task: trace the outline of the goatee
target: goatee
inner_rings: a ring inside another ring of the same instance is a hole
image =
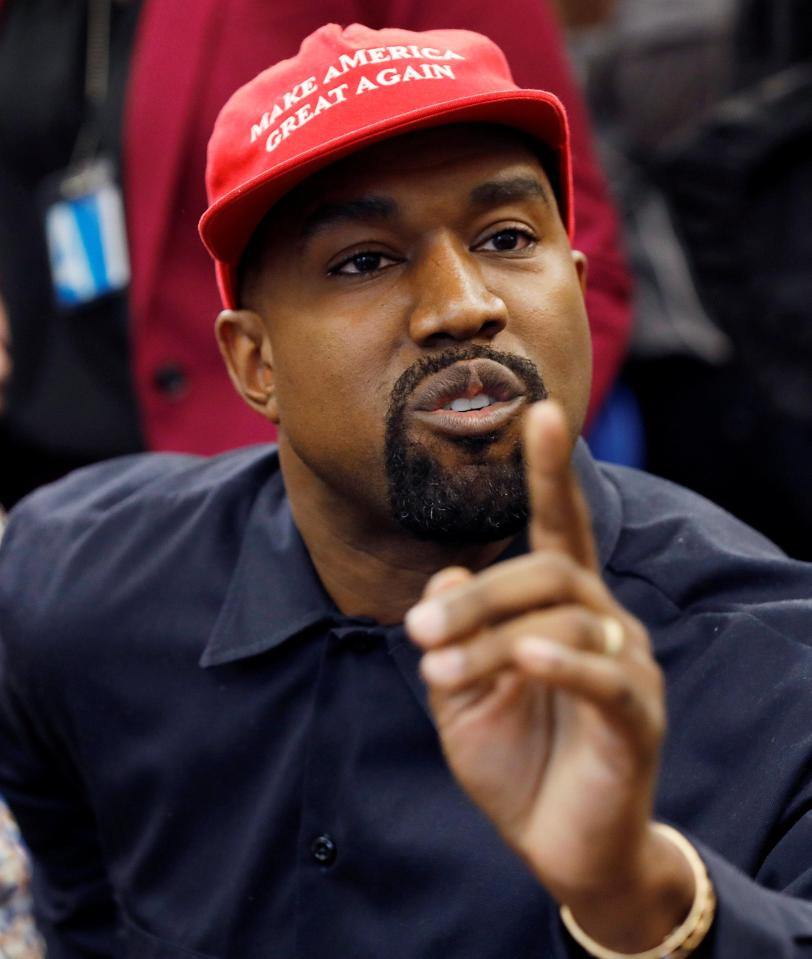
[[[385,460],[391,510],[397,521],[418,538],[460,544],[490,542],[516,535],[526,525],[529,513],[522,448],[519,439],[507,455],[496,460],[485,456],[489,447],[499,438],[498,434],[451,440],[470,454],[470,464],[457,474],[442,466],[425,446],[409,438],[406,421],[409,396],[423,379],[458,362],[480,358],[490,359],[507,367],[523,381],[528,402],[545,399],[548,394],[538,370],[528,359],[481,345],[450,350],[418,360],[399,377],[392,390],[386,421]],[[476,453],[484,455],[477,461]]]

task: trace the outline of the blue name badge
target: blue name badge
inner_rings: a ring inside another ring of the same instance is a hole
[[[112,164],[106,160],[96,160],[51,181],[50,193],[52,198],[45,206],[45,231],[55,298],[58,305],[66,309],[83,305],[125,288],[131,280],[123,203],[120,189],[115,181]]]

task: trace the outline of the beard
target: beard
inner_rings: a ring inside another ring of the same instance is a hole
[[[441,465],[428,449],[408,436],[406,417],[408,398],[424,378],[460,361],[484,358],[498,362],[516,374],[526,387],[527,399],[531,402],[547,398],[548,393],[536,366],[528,359],[482,346],[469,346],[422,358],[404,372],[393,386],[386,418],[385,463],[392,515],[404,527],[420,539],[459,544],[492,542],[517,534],[527,523],[529,511],[522,446],[519,439],[504,457],[492,460],[487,457],[489,447],[499,439],[499,434],[448,439],[468,454],[469,463],[456,472]]]

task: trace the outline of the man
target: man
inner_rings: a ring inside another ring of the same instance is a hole
[[[210,207],[200,223],[227,307],[217,320],[218,341],[235,386],[252,408],[279,426],[279,449],[255,448],[204,461],[188,457],[142,457],[92,468],[27,500],[12,516],[0,556],[0,626],[4,652],[0,782],[35,856],[37,902],[52,956],[216,957],[543,956],[805,956],[812,947],[807,809],[809,802],[809,570],[707,503],[661,481],[595,464],[577,441],[589,389],[589,339],[582,294],[587,264],[569,245],[572,212],[566,120],[554,96],[513,86],[500,51],[479,35],[457,31],[414,33],[331,25],[308,37],[297,57],[272,67],[234,95],[219,117],[209,150]]]
[[[33,921],[30,897],[30,878],[26,859],[21,847],[19,834],[16,825],[5,807],[0,807],[0,905],[0,955],[12,959],[44,959],[44,948]]]
[[[7,509],[30,490],[91,462],[144,449],[210,454],[276,438],[272,424],[253,415],[230,386],[209,327],[219,299],[209,257],[194,228],[206,201],[204,185],[205,149],[215,118],[227,96],[269,64],[288,56],[329,16],[323,0],[228,0],[196,0],[191,18],[188,0],[0,0],[0,408],[0,500]],[[335,0],[329,8],[330,19],[422,30],[453,24],[492,36],[506,51],[519,84],[553,90],[566,105],[572,121],[573,177],[579,212],[577,242],[592,261],[588,304],[595,351],[591,408],[598,411],[611,390],[624,356],[630,325],[629,276],[621,255],[616,218],[592,150],[586,109],[568,63],[554,13],[547,0],[512,0],[510,19],[488,0],[447,0],[441,7],[429,0]],[[129,286],[59,310],[55,304],[42,221],[42,185],[75,164],[80,127],[87,112],[98,119],[98,143],[85,136],[82,142],[112,162],[124,204],[132,276]],[[86,60],[99,97],[109,37],[109,82],[102,103],[85,101]],[[3,304],[8,314],[8,337],[3,336]]]

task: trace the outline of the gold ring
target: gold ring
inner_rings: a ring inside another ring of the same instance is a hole
[[[625,633],[622,625],[620,621],[614,617],[608,616],[602,616],[600,620],[603,631],[604,647],[603,651],[604,655],[611,657],[617,657],[623,649],[625,644]]]

